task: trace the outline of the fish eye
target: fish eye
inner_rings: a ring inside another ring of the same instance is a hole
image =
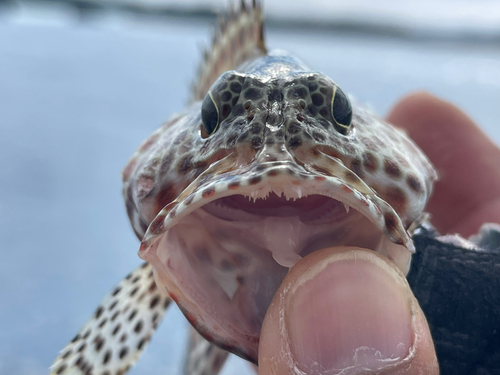
[[[344,92],[336,85],[334,91],[332,98],[331,109],[332,116],[334,121],[334,126],[336,130],[342,134],[346,135],[349,130],[351,124],[352,118],[352,107],[350,102],[348,98]]]
[[[219,112],[218,108],[210,91],[209,91],[205,97],[202,103],[201,112],[201,117],[204,129],[209,136],[213,134],[217,129],[219,125]]]

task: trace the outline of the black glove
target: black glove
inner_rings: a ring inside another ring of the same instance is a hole
[[[431,229],[420,228],[414,236],[417,251],[413,258],[408,278],[409,283],[427,318],[434,341],[442,375],[452,374],[477,375],[500,374],[500,232],[492,231],[483,235],[476,241],[481,250],[471,250],[439,238],[437,232]]]

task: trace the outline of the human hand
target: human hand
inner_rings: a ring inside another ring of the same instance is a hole
[[[385,259],[370,251],[350,248],[330,248],[310,254],[292,268],[277,292],[267,313],[261,333],[259,351],[259,375],[304,374],[353,374],[366,373],[389,374],[438,374],[439,370],[429,329],[424,316],[403,275]],[[390,114],[389,121],[408,130],[411,136],[430,158],[439,171],[440,179],[427,209],[433,214],[433,223],[441,233],[457,232],[465,236],[475,233],[483,222],[500,222],[500,151],[477,127],[468,117],[452,105],[426,94],[418,93],[403,99]]]

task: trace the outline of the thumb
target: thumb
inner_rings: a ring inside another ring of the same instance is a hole
[[[438,374],[439,370],[432,340],[425,317],[410,289],[405,277],[393,264],[373,251],[349,247],[335,247],[314,252],[301,260],[290,270],[274,297],[265,317],[260,337],[259,354],[259,375],[305,374],[309,375],[374,373],[381,374]]]

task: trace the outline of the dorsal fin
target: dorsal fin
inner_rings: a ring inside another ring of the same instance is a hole
[[[253,0],[251,5],[247,5],[246,0],[242,0],[239,8],[236,12],[232,7],[229,15],[220,17],[214,32],[213,41],[211,47],[205,51],[202,61],[199,68],[197,79],[193,86],[193,92],[192,99],[195,101],[203,99],[211,86],[220,75],[226,71],[234,69],[246,61],[255,57],[265,55],[267,52],[264,39],[264,25],[263,20],[262,7],[259,1]]]

